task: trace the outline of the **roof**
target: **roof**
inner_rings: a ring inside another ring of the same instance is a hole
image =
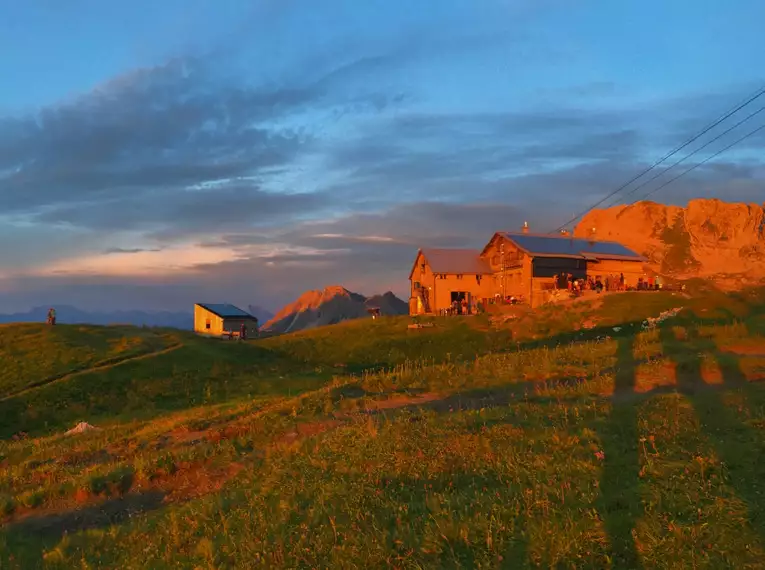
[[[219,304],[197,303],[197,305],[210,312],[222,318],[233,318],[252,319],[257,320],[257,318],[231,304]]]
[[[480,250],[470,249],[441,249],[430,248],[420,250],[434,273],[455,274],[491,274],[492,270],[488,263],[480,257]]]
[[[617,242],[591,240],[583,238],[504,232],[503,235],[528,254],[535,257],[567,257],[593,259],[609,259],[631,261],[645,261],[645,258],[632,250]]]

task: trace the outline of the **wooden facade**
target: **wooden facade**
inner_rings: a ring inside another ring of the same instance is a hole
[[[248,337],[256,337],[258,333],[258,322],[257,318],[232,305],[226,304],[209,304],[197,303],[194,307],[194,331],[198,333],[213,336],[222,336],[230,332],[240,333],[243,323]]]
[[[450,308],[455,300],[461,303],[463,298],[473,307],[478,299],[489,297],[494,289],[494,277],[489,266],[481,261],[477,250],[419,250],[410,275],[410,314],[436,314],[441,311]],[[455,257],[443,263],[442,253]]]
[[[563,236],[536,235],[525,233],[496,232],[482,250],[450,249],[422,249],[418,251],[410,276],[410,314],[438,314],[451,306],[455,298],[467,297],[472,306],[479,300],[512,296],[524,298],[533,308],[549,300],[555,275],[568,273],[579,279],[624,275],[626,286],[636,286],[639,278],[644,276],[643,257],[615,242],[604,242]]]

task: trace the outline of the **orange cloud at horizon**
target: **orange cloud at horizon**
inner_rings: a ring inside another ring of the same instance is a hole
[[[193,271],[198,265],[208,265],[242,259],[242,253],[230,248],[213,248],[191,245],[157,250],[105,253],[68,258],[37,268],[28,273],[38,276],[69,275],[138,276],[156,276],[164,274]]]
[[[268,266],[301,266],[327,263],[328,256],[346,253],[347,249],[319,249],[281,244],[212,247],[196,243],[156,250],[150,249],[135,251],[116,251],[70,257],[30,268],[0,272],[0,282],[27,277],[99,276],[104,277],[164,277],[203,272],[218,264],[237,261],[248,260]],[[290,255],[299,256],[293,261],[289,260]]]

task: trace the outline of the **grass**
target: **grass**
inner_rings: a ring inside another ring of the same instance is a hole
[[[54,327],[45,327],[34,324],[17,324],[13,325],[0,325],[0,398],[16,393],[38,383],[42,383],[79,370],[155,351],[167,346],[168,338],[159,331],[129,327],[113,327],[98,329],[92,327],[73,325],[62,325]]]
[[[365,370],[389,368],[411,360],[430,361],[473,359],[477,354],[485,354],[505,349],[512,340],[512,332],[507,329],[485,331],[488,322],[482,318],[438,320],[439,327],[407,330],[406,326],[411,320],[408,316],[374,320],[347,321],[333,326],[265,339],[261,344],[277,353],[306,363],[342,369],[349,373],[358,373]],[[419,320],[433,322],[432,317]]]
[[[216,342],[181,334],[172,340],[183,345],[174,351],[30,390],[11,410],[34,431],[30,437],[0,441],[0,568],[87,568],[370,567],[425,568],[759,568],[765,551],[765,468],[759,458],[765,449],[765,340],[759,295],[688,298],[646,294],[605,297],[601,305],[576,308],[576,318],[563,319],[552,310],[503,326],[485,320],[441,319],[433,329],[407,330],[404,319],[360,322],[247,343]],[[60,432],[74,420],[70,402],[80,402],[79,414],[103,429],[67,438]],[[642,318],[679,305],[692,307],[656,329],[641,330]],[[34,408],[50,417],[47,427],[27,415]],[[580,327],[582,319],[594,322],[594,329]]]

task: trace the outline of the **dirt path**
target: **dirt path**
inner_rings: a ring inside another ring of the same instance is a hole
[[[172,352],[183,346],[183,343],[178,343],[162,349],[130,356],[110,359],[96,364],[95,366],[67,372],[48,377],[32,384],[23,389],[4,396],[0,398],[0,402],[5,401],[24,395],[37,389],[68,380],[73,377],[108,370],[124,364],[155,357]]]

